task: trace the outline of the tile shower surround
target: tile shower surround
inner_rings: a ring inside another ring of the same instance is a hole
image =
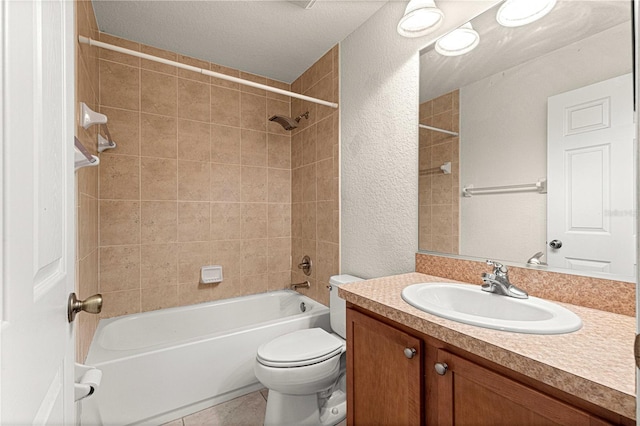
[[[292,98],[291,103],[291,115],[295,117],[307,111],[311,112],[309,120],[302,118],[297,129],[292,132],[291,155],[292,184],[291,188],[292,214],[291,230],[292,234],[292,264],[291,282],[298,283],[308,280],[311,285],[310,289],[298,289],[303,293],[326,305],[329,301],[329,293],[327,289],[330,277],[339,273],[339,149],[339,110]],[[306,95],[335,102],[339,102],[338,47],[335,46],[291,85],[292,91]],[[306,253],[314,261],[310,277],[306,276],[296,267]]]
[[[96,167],[87,167],[79,170],[76,174],[76,269],[75,273],[76,281],[75,292],[81,300],[99,292],[98,287],[98,171]],[[76,72],[75,83],[76,107],[79,108],[79,103],[84,102],[94,110],[98,110],[98,55],[97,48],[76,43]],[[76,352],[78,361],[84,361],[99,319],[96,315],[77,315],[76,320]],[[75,34],[96,38],[99,34],[91,2],[87,1],[75,1]],[[86,130],[77,124],[75,134],[88,151],[96,155],[97,137],[96,125]]]
[[[460,195],[459,172],[460,168],[459,157],[459,138],[440,132],[419,128],[419,168],[421,172],[419,178],[419,249],[455,254],[459,253],[459,227]],[[459,132],[459,89],[420,104],[419,112],[420,123],[455,132]],[[446,162],[451,162],[451,174],[444,174],[438,168]]]
[[[113,136],[119,148],[102,154],[100,170],[99,241],[100,251],[99,286],[105,297],[103,318],[260,292],[287,286],[290,276],[290,196],[291,174],[287,160],[290,155],[290,137],[281,127],[267,121],[269,111],[289,114],[290,102],[288,98],[161,64],[108,51],[100,50],[100,111],[109,117]],[[177,61],[288,89],[287,85],[121,39],[101,33],[102,41]],[[199,268],[208,264],[223,265],[224,281],[216,285],[199,285]]]
[[[237,84],[110,51],[78,45],[76,49],[90,64],[81,69],[79,60],[77,86],[78,100],[107,115],[111,132],[118,148],[102,153],[100,168],[78,174],[78,269],[80,298],[99,292],[106,298],[102,318],[285,288],[298,273],[297,266],[302,249],[313,257],[312,288],[304,292],[323,303],[328,303],[328,277],[338,272],[337,154],[338,111]],[[290,85],[99,33],[90,2],[77,2],[77,32],[102,41],[219,72],[338,102],[338,47],[333,48]],[[310,115],[294,133],[286,131],[266,119],[273,114],[297,115],[309,109]],[[201,285],[198,281],[199,267],[208,264],[222,264],[225,280],[219,285]],[[93,315],[86,326],[79,325],[78,360],[83,360],[99,319]],[[77,128],[84,145],[95,153],[97,133]],[[292,138],[301,148],[291,153]],[[302,200],[293,191],[304,188]]]
[[[100,110],[109,117],[117,150],[103,153],[100,174],[100,239],[100,289],[106,298],[104,317],[182,305],[284,288],[291,284],[292,222],[292,195],[298,178],[304,180],[302,187],[321,188],[324,181],[315,168],[318,158],[316,151],[330,153],[319,157],[332,165],[325,172],[333,179],[333,132],[336,113],[311,105],[298,104],[284,96],[112,52],[100,50]],[[287,89],[288,85],[102,34],[100,40],[192,65]],[[316,226],[322,228],[333,212],[309,195],[302,220],[315,235],[309,234],[304,247],[317,262],[317,272],[322,270]],[[296,83],[330,99],[333,92],[333,50]],[[266,118],[273,114],[299,114],[294,107],[310,110],[310,116],[294,136]],[[219,285],[199,285],[198,280],[199,266],[208,264],[222,264],[225,280]],[[291,179],[297,156],[291,154],[292,137],[300,145],[315,151],[301,163],[309,166],[309,173]],[[309,295],[319,297],[315,284]],[[332,262],[331,254],[323,254],[327,262]],[[331,230],[320,229],[320,234],[332,234]]]

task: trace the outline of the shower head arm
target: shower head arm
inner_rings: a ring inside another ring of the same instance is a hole
[[[309,111],[306,112],[301,114],[295,118],[295,121],[299,123],[302,118],[309,119]]]

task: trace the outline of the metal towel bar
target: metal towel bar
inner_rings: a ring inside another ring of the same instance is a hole
[[[475,187],[471,185],[464,186],[462,190],[462,195],[465,197],[471,197],[472,195],[489,194],[512,192],[516,192],[535,191],[542,194],[547,193],[547,183],[546,179],[541,179],[536,182],[528,184],[522,184],[508,185],[485,187]]]

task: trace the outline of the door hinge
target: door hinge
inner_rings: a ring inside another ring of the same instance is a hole
[[[636,366],[638,368],[640,368],[640,335],[636,333],[634,344],[634,354]]]

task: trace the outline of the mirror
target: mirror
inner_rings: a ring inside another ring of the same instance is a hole
[[[499,5],[472,20],[473,27],[480,35],[480,43],[472,52],[456,57],[443,57],[430,45],[420,54],[419,250],[506,262],[635,282],[635,168],[632,129],[632,34],[630,1],[559,1],[551,12],[540,20],[522,27],[508,28],[500,26],[495,19]],[[626,83],[619,98],[611,98],[607,91]],[[620,149],[617,137],[627,140]],[[628,132],[619,137],[616,128]]]

